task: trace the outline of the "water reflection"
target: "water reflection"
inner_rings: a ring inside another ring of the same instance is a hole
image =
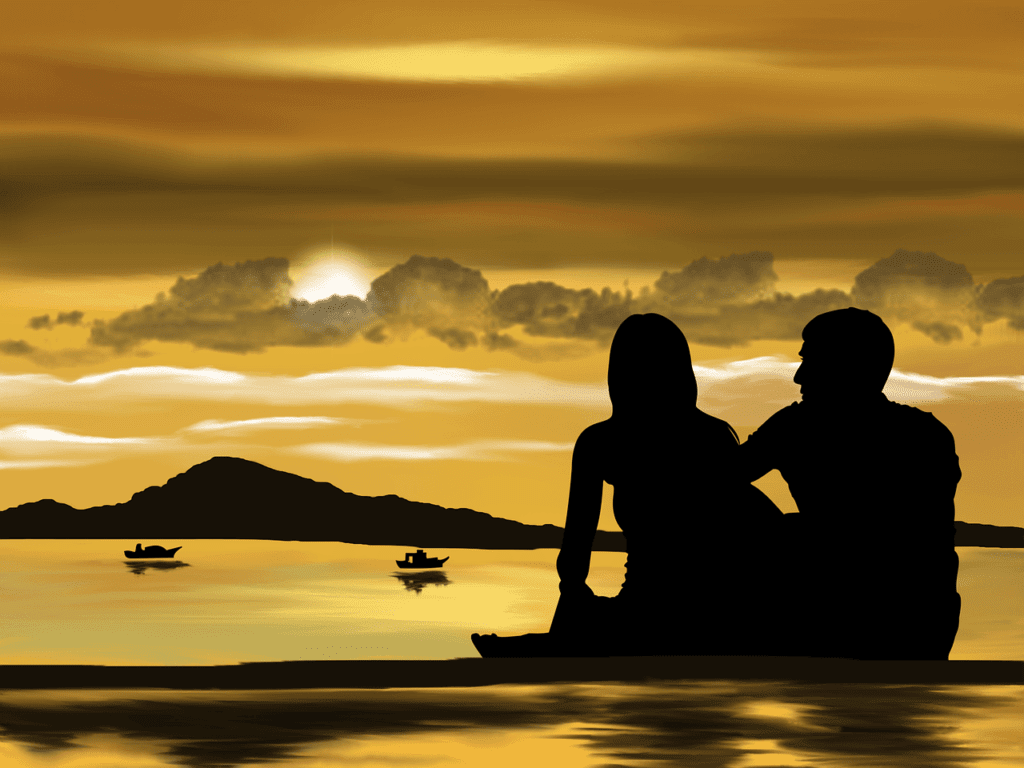
[[[417,594],[422,592],[426,585],[446,586],[451,583],[446,574],[442,571],[425,571],[413,573],[396,572],[392,574],[395,578],[402,582],[406,590],[415,591]]]
[[[172,561],[125,561],[125,564],[129,571],[137,575],[144,575],[147,570],[172,570],[183,567],[190,567],[189,563],[174,560]]]
[[[544,762],[543,740],[566,739],[568,728],[589,759],[620,765],[688,765],[716,768],[739,765],[818,765],[959,768],[986,758],[1011,764],[1021,755],[1014,734],[1024,700],[1024,687],[880,685],[834,685],[781,682],[707,681],[636,685],[497,686],[481,689],[227,693],[71,692],[0,694],[0,721],[4,729],[3,741],[14,741],[38,753],[82,749],[99,735],[112,733],[173,764],[210,768],[286,760],[295,767],[321,765],[326,751],[368,749],[381,763],[401,736],[405,753],[423,743],[422,763],[434,764],[427,745],[473,733],[499,746],[525,732],[541,738],[537,759]],[[1002,744],[990,738],[1002,733]]]

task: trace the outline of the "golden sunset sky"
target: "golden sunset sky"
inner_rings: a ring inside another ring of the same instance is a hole
[[[390,494],[537,523],[563,523],[572,443],[583,428],[611,413],[604,381],[610,335],[628,313],[656,311],[674,318],[690,340],[704,409],[731,422],[743,436],[800,395],[792,381],[804,323],[819,312],[846,306],[868,307],[886,318],[898,341],[889,397],[935,413],[955,435],[963,473],[956,516],[971,522],[1023,525],[1024,317],[1024,21],[1018,2],[601,2],[237,1],[32,0],[4,2],[0,39],[0,345],[0,509],[48,497],[80,507],[119,502],[214,455],[240,456],[366,495]],[[785,510],[794,508],[775,473],[760,483]],[[900,446],[886,445],[878,461],[899,461]]]

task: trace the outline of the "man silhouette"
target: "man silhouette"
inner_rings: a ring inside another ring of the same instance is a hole
[[[777,468],[787,482],[800,513],[784,517],[778,629],[766,637],[767,645],[778,653],[884,659],[947,659],[959,625],[960,598],[956,591],[958,560],[954,547],[954,493],[961,474],[951,432],[931,414],[889,401],[882,392],[894,361],[894,340],[881,318],[865,310],[850,308],[825,313],[812,319],[803,330],[802,362],[793,379],[801,388],[802,401],[782,409],[750,436],[740,449],[744,479],[754,480]]]

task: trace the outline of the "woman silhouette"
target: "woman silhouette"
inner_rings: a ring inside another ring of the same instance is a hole
[[[737,434],[726,422],[705,413],[696,407],[697,389],[688,344],[679,327],[659,314],[631,315],[619,327],[611,344],[608,377],[613,416],[583,430],[574,447],[566,524],[557,563],[560,597],[549,633],[507,637],[472,635],[473,642],[482,656],[656,655],[676,653],[734,653],[747,651],[758,639],[768,600],[761,587],[769,538],[774,532],[782,513],[756,487],[736,482]],[[617,597],[597,597],[587,584],[593,539],[598,526],[604,482],[614,487],[613,514],[627,540],[626,579]]]

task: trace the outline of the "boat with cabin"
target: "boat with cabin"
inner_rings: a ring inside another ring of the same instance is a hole
[[[419,549],[414,553],[406,553],[404,560],[395,560],[399,568],[429,568],[442,567],[449,557],[441,559],[434,557],[428,557],[423,549]]]

